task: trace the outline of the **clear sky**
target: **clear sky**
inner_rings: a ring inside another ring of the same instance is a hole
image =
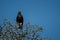
[[[33,24],[42,25],[43,26],[45,30],[43,31],[45,32],[44,35],[46,35],[50,37],[51,37],[52,40],[60,40],[60,1],[58,0],[0,0],[0,25],[2,23],[4,18],[6,18],[10,20],[12,24],[13,22],[15,25],[16,21],[15,23],[15,18],[17,15],[18,11],[22,11],[22,15],[24,16],[24,23],[25,23],[29,22]]]

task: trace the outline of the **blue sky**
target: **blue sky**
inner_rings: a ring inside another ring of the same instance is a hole
[[[16,24],[15,19],[17,15],[18,11],[22,11],[22,15],[24,16],[24,23],[30,22],[30,23],[39,25],[43,26],[45,30],[43,31],[45,32],[44,35],[50,36],[52,40],[60,40],[60,30],[59,32],[60,28],[60,1],[58,0],[0,0],[0,23],[1,25],[3,21],[1,21],[5,18],[9,19],[11,22],[11,23],[15,24],[15,22]]]

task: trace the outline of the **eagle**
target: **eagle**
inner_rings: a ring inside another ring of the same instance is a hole
[[[23,19],[24,21],[21,11],[19,11],[17,17],[16,16],[16,21],[19,27],[18,28],[22,29],[23,23]]]

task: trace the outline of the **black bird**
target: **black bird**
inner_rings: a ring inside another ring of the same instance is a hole
[[[23,23],[23,17],[21,13],[21,11],[19,11],[17,17],[16,16],[16,21],[20,29],[22,29]]]

